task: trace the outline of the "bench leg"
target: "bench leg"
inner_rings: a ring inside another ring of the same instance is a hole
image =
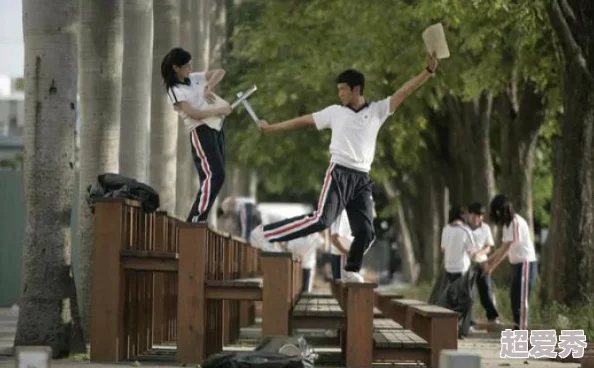
[[[125,287],[124,280],[125,274],[120,264],[120,250],[122,249],[124,220],[122,203],[118,202],[97,203],[95,210],[94,225],[94,243],[92,281],[91,326],[91,342],[90,361],[95,362],[117,362],[126,358],[124,328]]]
[[[262,337],[277,335],[286,336],[290,336],[290,315],[292,303],[292,254],[283,252],[261,252],[263,280],[262,331]]]
[[[374,302],[373,291],[376,285],[373,283],[345,283],[347,293],[345,302],[347,314],[346,329],[346,366],[351,367],[371,367],[373,360],[373,312]]]
[[[438,367],[441,351],[448,349],[455,350],[457,349],[458,325],[457,318],[453,318],[449,317],[445,318],[433,317],[425,317],[415,313],[413,316],[412,330],[427,341],[430,347],[431,358],[427,368],[434,368]]]
[[[182,225],[179,230],[178,286],[177,337],[177,363],[200,364],[205,357],[206,301],[205,297],[206,247],[206,227],[196,228]]]

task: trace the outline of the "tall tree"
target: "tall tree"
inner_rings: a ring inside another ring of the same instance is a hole
[[[82,123],[81,132],[80,187],[80,236],[81,312],[85,336],[89,336],[90,322],[93,234],[92,215],[86,200],[87,194],[87,187],[97,181],[97,175],[107,172],[118,172],[122,78],[123,34],[123,6],[121,0],[107,0],[99,2],[90,0],[81,0],[80,6],[79,85]]]
[[[161,0],[154,3],[153,12],[154,26],[153,63],[151,95],[151,124],[149,166],[149,183],[156,189],[160,196],[160,208],[171,213],[175,212],[176,172],[177,150],[177,139],[178,117],[169,100],[163,85],[160,68],[163,57],[173,48],[179,46],[180,34],[180,5],[178,0]]]
[[[588,0],[549,0],[548,5],[549,17],[563,53],[563,99],[564,113],[560,128],[560,136],[557,147],[559,156],[555,166],[555,194],[553,206],[556,210],[547,242],[547,257],[554,257],[556,264],[555,270],[546,271],[554,275],[554,280],[546,279],[558,287],[545,287],[550,298],[568,304],[579,302],[590,303],[594,294],[594,200],[593,196],[594,164],[594,31],[594,3]]]
[[[191,208],[195,194],[191,187],[191,177],[197,174],[195,168],[192,158],[189,140],[189,133],[185,127],[183,120],[180,116],[178,124],[176,184],[176,200],[175,211],[177,216],[181,218],[186,218]],[[194,25],[198,21],[195,17],[197,13],[193,11],[198,4],[191,0],[181,0],[181,9],[180,38],[181,46],[189,51],[192,56],[192,65],[195,66],[200,58],[196,53],[194,37],[201,37],[193,31]]]
[[[124,46],[123,69],[126,73],[122,81],[122,97],[121,114],[119,170],[121,174],[129,176],[141,181],[145,181],[148,162],[148,142],[150,122],[151,88],[153,29],[153,0],[130,0],[124,2]]]
[[[77,93],[77,60],[76,29],[77,11],[76,0],[23,0],[23,28],[25,48],[25,122],[23,134],[24,148],[24,180],[26,219],[26,226],[23,248],[23,280],[19,315],[14,346],[31,345],[51,346],[54,357],[62,357],[73,351],[85,350],[78,312],[77,300],[71,261],[71,234],[70,225],[74,179],[74,141]]]

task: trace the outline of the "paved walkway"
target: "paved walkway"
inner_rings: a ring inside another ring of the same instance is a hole
[[[579,364],[569,363],[560,363],[544,360],[528,359],[530,360],[503,359],[499,357],[500,348],[500,344],[499,340],[496,336],[484,334],[476,334],[475,336],[459,341],[459,350],[468,351],[480,354],[481,358],[481,368],[508,367],[522,367],[524,368],[532,366],[536,368],[576,368],[580,366]],[[12,352],[12,348],[18,312],[8,308],[0,309],[0,368],[14,368],[14,361],[11,356]],[[76,367],[80,366],[89,367],[111,367],[134,366],[134,364],[129,362],[117,365],[99,364],[91,364],[87,362],[81,362],[65,360],[54,360],[51,367]],[[145,368],[152,367],[179,367],[179,365],[170,365],[162,364],[150,365],[143,362],[140,364],[135,364]]]

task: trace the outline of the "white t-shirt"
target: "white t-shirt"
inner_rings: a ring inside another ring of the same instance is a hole
[[[205,72],[199,72],[189,74],[190,85],[179,83],[176,84],[168,90],[168,96],[171,102],[174,104],[178,102],[185,101],[192,107],[199,110],[204,110],[206,102],[204,98],[204,92],[207,82]],[[213,129],[220,130],[222,126],[222,120],[218,120],[218,123],[212,123],[195,120],[191,118],[177,106],[174,106],[174,108],[182,119],[188,131],[190,131],[200,125],[205,124]]]
[[[356,112],[350,107],[338,105],[332,105],[312,115],[318,131],[329,127],[332,131],[330,147],[331,161],[337,164],[361,171],[369,172],[374,159],[377,135],[385,120],[392,114],[389,110],[390,102],[390,97],[364,105]]]
[[[460,224],[453,225],[449,224],[443,228],[442,232],[441,245],[444,252],[444,265],[447,272],[452,273],[464,273],[469,269],[471,262],[470,256],[481,248],[474,243],[474,241],[471,230],[467,226]]]
[[[352,233],[346,210],[344,210],[333,223],[330,228],[330,235],[338,234],[344,245],[346,246],[347,250],[350,249],[351,244],[353,240]],[[330,253],[336,255],[344,255],[335,245],[331,245]]]
[[[472,235],[475,243],[478,248],[482,249],[486,245],[491,246],[495,245],[493,236],[490,228],[488,224],[482,222],[480,226],[473,230],[472,231]],[[483,254],[476,257],[475,261],[480,263],[485,261],[489,258],[487,254]]]
[[[309,269],[314,268],[316,263],[316,249],[325,243],[323,239],[318,233],[314,233],[304,237],[297,238],[287,242],[287,249],[294,254],[300,257],[302,262],[301,264],[302,268]]]
[[[536,257],[534,245],[530,232],[529,226],[525,219],[516,213],[509,226],[504,226],[502,233],[502,242],[512,242],[508,255],[509,262],[513,264],[522,263],[526,261],[531,262],[536,261]]]

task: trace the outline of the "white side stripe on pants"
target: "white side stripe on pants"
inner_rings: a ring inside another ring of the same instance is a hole
[[[198,209],[198,215],[203,213],[207,208],[210,192],[210,184],[212,175],[208,161],[205,153],[201,145],[199,140],[198,135],[194,129],[191,133],[192,143],[197,154],[201,161],[201,166],[206,175],[205,179],[200,185],[201,191],[201,195],[199,204]],[[196,223],[198,216],[195,216],[192,221]]]
[[[529,297],[529,290],[530,268],[530,262],[524,261],[522,267],[521,292],[521,296],[520,321],[520,326],[519,326],[521,330],[526,330],[528,321]]]

